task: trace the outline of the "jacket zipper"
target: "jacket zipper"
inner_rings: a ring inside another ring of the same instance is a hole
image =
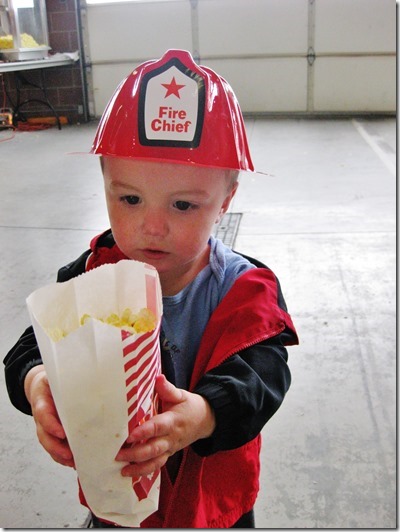
[[[174,496],[179,487],[183,470],[186,462],[188,451],[188,446],[182,450],[184,451],[181,463],[180,463],[177,475],[175,480],[166,511],[164,520],[163,527],[168,528],[168,523],[171,511],[172,506],[175,498]],[[249,348],[258,343],[266,340],[281,333],[285,329],[285,324],[276,331],[270,334],[263,334],[258,336],[251,341],[241,344],[239,351]],[[218,365],[222,364],[224,362],[232,356],[238,352],[236,349],[228,352]],[[189,387],[189,391],[193,389],[195,385]]]

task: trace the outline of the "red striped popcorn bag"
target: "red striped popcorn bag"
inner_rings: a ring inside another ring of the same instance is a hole
[[[157,271],[151,266],[133,260],[123,260],[115,264],[100,266],[64,283],[55,283],[38,289],[27,298],[27,305],[57,410],[73,454],[80,485],[87,504],[96,516],[122,526],[138,527],[143,520],[158,508],[159,486],[159,473],[134,479],[120,475],[124,464],[114,459],[133,428],[155,414],[157,410],[157,398],[154,393],[155,380],[161,369],[159,336],[162,313],[162,297]],[[123,323],[128,315],[137,320],[133,325]]]

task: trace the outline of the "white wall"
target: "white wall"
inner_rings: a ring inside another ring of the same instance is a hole
[[[200,62],[214,69],[232,84],[244,113],[394,113],[396,108],[396,0],[189,0],[143,1],[87,6],[83,13],[86,33],[86,59],[91,66],[89,72],[92,113],[99,117],[117,84],[143,60],[159,58],[168,48],[181,48],[189,50]]]

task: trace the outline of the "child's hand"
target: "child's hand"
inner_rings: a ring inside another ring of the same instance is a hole
[[[144,475],[148,475],[162,467],[170,456],[199,439],[210,437],[215,428],[215,419],[214,414],[209,404],[202,396],[179,389],[167,381],[165,377],[162,375],[157,378],[155,389],[162,403],[163,412],[155,416],[132,431],[127,440],[131,447],[122,447],[115,460],[129,462],[122,470],[123,476],[138,477]]]
[[[31,405],[33,416],[36,424],[37,434],[40,443],[56,462],[69,467],[74,467],[73,457],[67,441],[65,432],[60,422],[50,389],[46,373],[42,364],[29,371],[25,379],[24,387],[27,398]]]

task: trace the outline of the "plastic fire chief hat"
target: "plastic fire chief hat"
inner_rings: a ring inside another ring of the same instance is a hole
[[[107,106],[100,121],[91,151],[94,154],[231,169],[235,170],[254,171],[248,146],[243,119],[238,102],[230,85],[221,77],[209,68],[197,65],[189,52],[181,50],[168,50],[160,60],[146,62],[139,66],[119,85]]]

